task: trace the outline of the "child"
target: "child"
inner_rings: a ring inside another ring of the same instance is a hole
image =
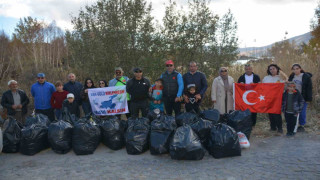
[[[195,96],[196,94],[196,88],[195,84],[189,84],[187,87],[187,93],[183,96],[187,97],[184,99],[187,99],[185,106],[186,112],[192,112],[192,111],[196,113],[200,113],[199,105],[198,101]]]
[[[63,83],[60,81],[58,81],[55,83],[56,91],[52,94],[50,104],[51,102],[51,106],[55,112],[56,118],[59,120],[61,116],[62,112],[61,110],[63,101],[66,99],[68,92],[68,91],[63,90]]]
[[[302,111],[304,104],[304,100],[302,96],[299,91],[294,88],[296,87],[294,83],[295,82],[288,82],[287,85],[287,90],[284,92],[282,102],[282,110],[285,115],[285,117],[287,125],[287,136],[292,136],[295,134],[294,131],[295,127],[297,123],[297,118],[298,114]]]
[[[163,114],[164,110],[164,104],[162,100],[163,92],[162,93],[163,87],[163,81],[162,79],[158,79],[155,81],[155,85],[152,86],[152,90],[151,97],[152,100],[150,104],[150,111],[153,111],[155,109],[159,109]]]
[[[67,99],[63,101],[63,111],[66,111],[70,113],[71,114],[76,114],[74,115],[78,118],[80,117],[80,113],[79,106],[75,100],[74,102],[74,95],[71,93],[70,92],[67,96]]]

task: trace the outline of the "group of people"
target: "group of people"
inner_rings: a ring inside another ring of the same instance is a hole
[[[115,77],[108,82],[100,79],[98,87],[95,86],[93,80],[89,78],[85,80],[84,85],[77,81],[75,74],[71,73],[68,76],[68,82],[64,84],[60,81],[56,82],[54,85],[46,81],[45,73],[37,73],[37,82],[31,86],[31,93],[34,99],[35,113],[41,113],[47,115],[52,122],[55,119],[59,119],[65,109],[80,118],[80,108],[82,105],[83,113],[86,115],[92,112],[90,102],[88,96],[88,89],[93,88],[99,88],[117,86],[126,86],[129,113],[125,115],[128,117],[138,117],[141,110],[142,117],[146,117],[150,110],[158,109],[168,115],[176,115],[180,114],[181,108],[181,103],[185,102],[185,111],[199,113],[200,111],[200,105],[203,99],[208,86],[206,76],[198,70],[197,62],[189,62],[189,71],[183,75],[176,71],[173,60],[168,60],[165,62],[166,70],[152,85],[148,79],[143,76],[143,70],[138,67],[133,69],[134,77],[130,79],[125,75],[121,67],[115,68]],[[282,110],[285,115],[287,123],[288,135],[294,135],[293,130],[298,114],[299,116],[299,131],[304,131],[303,127],[306,123],[306,114],[307,102],[312,101],[312,87],[311,74],[304,71],[299,64],[292,65],[292,73],[288,78],[276,64],[268,65],[267,74],[261,82],[259,75],[253,73],[252,65],[246,64],[244,68],[245,73],[239,77],[237,83],[243,83],[247,84],[256,83],[287,83],[286,90],[283,95],[283,103]],[[221,67],[219,70],[219,76],[213,80],[211,92],[211,98],[214,108],[219,110],[221,115],[234,109],[233,88],[234,79],[228,75],[228,67]],[[11,80],[8,82],[9,90],[4,93],[1,100],[1,105],[7,109],[8,115],[14,116],[14,118],[24,123],[29,99],[25,92],[19,89],[17,81]],[[269,114],[270,124],[270,130],[283,133],[282,126],[282,119],[281,114]],[[257,114],[253,112],[251,116],[253,125],[255,127]]]

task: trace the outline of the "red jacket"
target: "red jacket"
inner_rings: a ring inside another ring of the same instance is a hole
[[[70,92],[63,90],[65,91],[61,92],[56,91],[52,94],[50,103],[51,103],[52,108],[55,109],[60,109],[62,108],[62,104],[65,99],[66,99],[67,95]]]

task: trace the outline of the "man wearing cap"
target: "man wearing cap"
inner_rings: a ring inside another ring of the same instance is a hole
[[[256,74],[253,73],[253,69],[251,65],[249,64],[245,64],[245,73],[239,77],[238,82],[239,83],[249,84],[254,83],[259,83],[260,81],[260,77]],[[257,113],[251,113],[252,126],[255,126],[256,125]]]
[[[110,80],[109,83],[109,87],[118,86],[126,86],[128,81],[129,81],[129,78],[127,76],[123,76],[124,71],[123,70],[121,67],[116,67],[115,70],[115,78]],[[130,96],[127,92],[127,99],[128,107],[130,110]],[[130,112],[126,114],[127,119],[128,118],[132,115],[131,114]],[[118,117],[120,117],[119,115]]]
[[[48,82],[46,82],[45,75],[44,73],[38,73],[37,78],[37,82],[31,86],[31,93],[34,98],[35,111],[36,113],[40,113],[46,115],[47,115],[50,120],[50,121],[54,121],[54,113],[50,103],[51,97],[53,93],[54,91],[55,93],[55,88],[53,84]]]
[[[183,75],[184,87],[185,92],[184,92],[186,95],[188,88],[186,88],[190,85],[194,85],[196,88],[196,93],[195,98],[199,105],[200,103],[203,98],[207,88],[208,87],[206,77],[202,72],[196,71],[198,70],[197,63],[193,61],[189,63],[189,72]],[[184,95],[184,99],[185,103],[189,103],[188,97]]]
[[[7,109],[7,114],[14,117],[15,119],[23,124],[25,123],[25,119],[27,112],[27,106],[29,103],[29,99],[24,91],[20,89],[18,89],[18,85],[17,81],[13,80],[10,80],[8,83],[9,89],[11,89],[5,92],[4,91],[1,101],[1,105],[5,108]]]
[[[163,99],[167,115],[172,115],[173,109],[174,111],[176,116],[180,113],[181,109],[181,97],[183,92],[184,86],[182,75],[175,70],[173,61],[171,60],[167,60],[165,64],[167,69],[167,71],[162,74],[160,78],[164,79],[163,80]]]
[[[130,94],[131,98],[130,111],[131,109],[131,116],[135,118],[139,116],[140,109],[142,113],[142,117],[147,117],[149,106],[148,97],[149,99],[149,89],[151,85],[149,80],[143,77],[142,69],[140,68],[134,68],[133,70],[134,74],[134,78],[129,80],[126,86],[126,91]]]

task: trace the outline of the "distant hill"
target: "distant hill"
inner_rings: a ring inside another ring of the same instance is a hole
[[[240,55],[248,56],[259,57],[264,56],[268,56],[267,51],[270,47],[271,48],[274,43],[269,45],[261,47],[255,47],[239,48]],[[297,36],[293,37],[287,40],[291,41],[289,42],[296,41],[294,42],[298,45],[305,43],[308,44],[309,41],[312,37],[311,32],[310,32]]]

